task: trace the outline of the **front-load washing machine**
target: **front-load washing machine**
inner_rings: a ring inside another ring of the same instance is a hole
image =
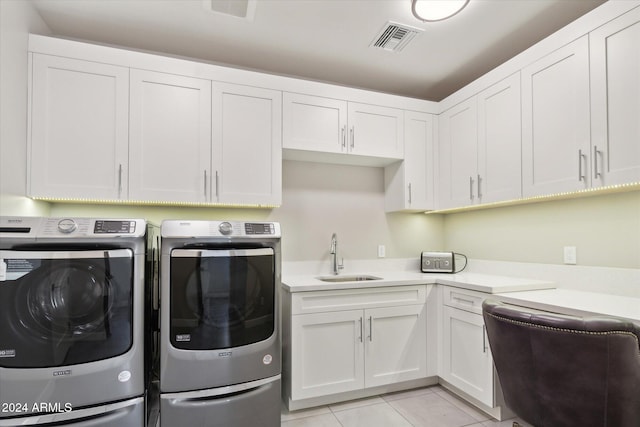
[[[160,297],[160,427],[279,427],[281,407],[281,356],[279,290],[281,285],[280,238],[280,224],[268,222],[193,221],[172,220],[161,223]]]
[[[145,394],[149,380],[150,356],[150,334],[145,334],[145,327],[150,330],[150,276],[145,270],[151,271],[152,251],[148,250],[154,230],[140,219],[43,218],[28,217],[0,217],[0,311],[3,317],[0,327],[0,426],[22,425],[92,427],[144,427],[146,420]]]

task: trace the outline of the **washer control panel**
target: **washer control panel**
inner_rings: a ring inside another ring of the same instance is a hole
[[[421,272],[448,273],[453,273],[455,268],[454,261],[454,256],[453,252],[421,252]]]
[[[139,236],[144,235],[146,221],[139,219],[105,219],[83,218],[61,218],[45,218],[39,231],[37,236],[44,237],[96,237]]]

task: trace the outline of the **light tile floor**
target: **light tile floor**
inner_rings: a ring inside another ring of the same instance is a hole
[[[433,386],[401,392],[292,412],[282,409],[281,427],[511,427],[513,421],[517,421],[524,427],[532,427],[516,418],[499,422],[460,399],[440,386]]]

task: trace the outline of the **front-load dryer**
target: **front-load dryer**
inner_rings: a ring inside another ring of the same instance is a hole
[[[167,220],[161,224],[160,301],[160,427],[188,426],[193,427],[279,427],[281,402],[281,354],[279,294],[281,285],[280,224],[271,222],[201,221]]]
[[[4,320],[0,330],[0,426],[22,425],[96,427],[144,427],[146,420],[145,395],[149,378],[150,359],[149,348],[145,349],[145,321],[149,323],[150,278],[145,273],[145,268],[149,269],[147,223],[140,219],[120,219],[0,217],[0,307]]]

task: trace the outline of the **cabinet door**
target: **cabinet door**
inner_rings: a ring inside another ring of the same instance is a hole
[[[426,377],[427,354],[426,335],[426,309],[424,305],[413,305],[372,309],[365,310],[365,387],[372,387]]]
[[[32,63],[31,132],[30,138],[29,193],[31,197],[115,200],[126,197],[126,173],[127,167],[129,70],[126,68],[53,56],[34,54]]]
[[[410,210],[420,211],[434,209],[434,199],[433,116],[429,114],[410,111],[404,111],[404,133],[405,159],[401,162],[397,162],[385,167],[385,208],[387,212],[393,211]]]
[[[348,120],[349,124],[348,137],[349,152],[359,155],[378,157],[403,159],[404,150],[403,129],[403,111],[398,109],[349,102],[348,107]]]
[[[364,322],[362,309],[327,313],[318,313],[292,316],[291,330],[292,366],[291,379],[292,383],[291,399],[296,400],[361,389],[364,387],[364,367],[363,358]]]
[[[591,85],[592,141],[592,186],[612,185],[640,181],[640,8],[637,8],[590,33]]]
[[[331,153],[347,152],[346,142],[347,120],[347,101],[284,92],[283,97],[283,148]]]
[[[282,155],[281,118],[281,92],[246,86],[213,82],[213,137],[214,199],[221,203],[259,205],[280,205],[282,187],[281,180]]]
[[[446,306],[444,306],[443,319],[443,345],[442,354],[443,370],[442,375],[444,379],[456,387],[490,407],[494,406],[493,389],[493,366],[488,341],[486,337],[482,315],[476,314]]]
[[[521,198],[521,116],[520,75],[517,73],[481,92],[477,97],[478,111],[478,171],[476,179],[477,199],[483,203],[502,201]]]
[[[584,189],[589,186],[590,176],[588,169],[590,146],[589,77],[589,62],[588,39],[584,36],[535,62],[522,70],[523,154],[523,196],[528,197]]]
[[[441,179],[439,180],[440,204],[441,208],[466,206],[477,202],[477,127],[477,103],[474,97],[444,112],[440,118],[440,137],[439,146]]]
[[[208,180],[210,175],[211,143],[211,86],[210,81],[162,73],[131,69],[131,86],[129,198],[135,200],[198,203],[209,202],[208,191]]]

